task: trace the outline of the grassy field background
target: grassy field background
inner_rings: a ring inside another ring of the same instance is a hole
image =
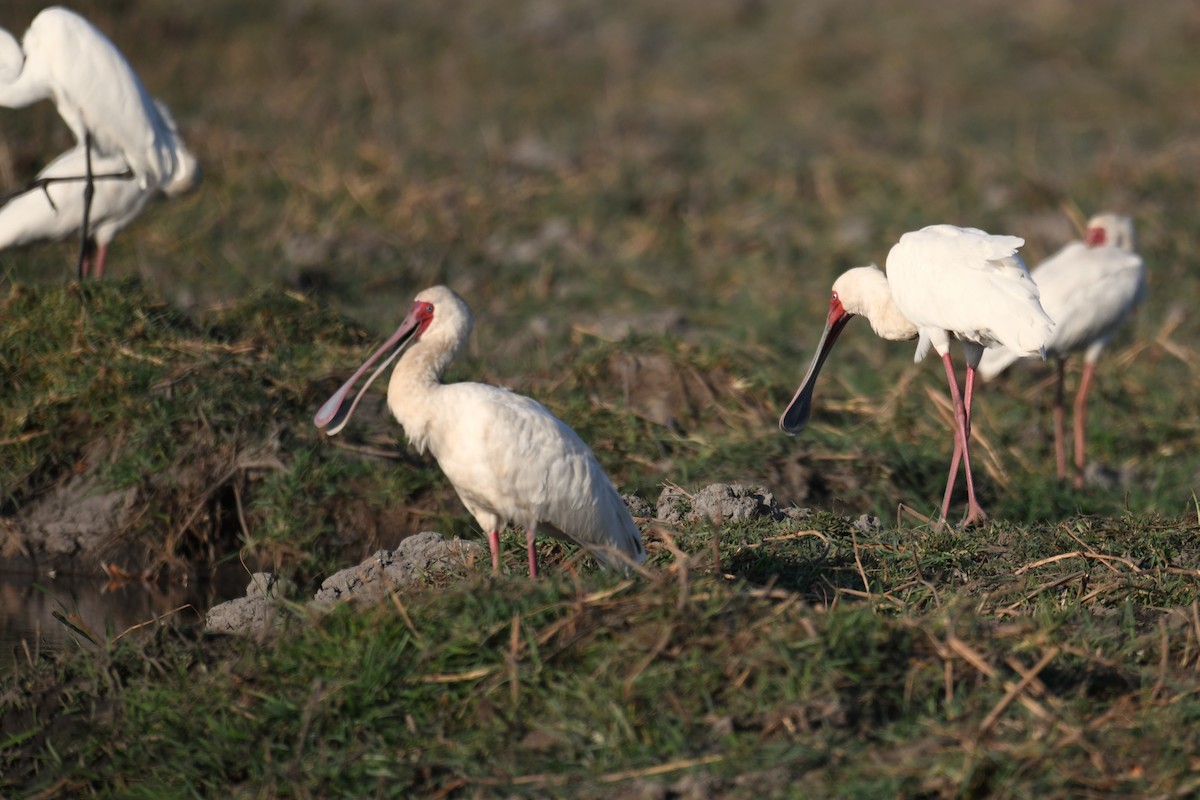
[[[693,491],[713,481],[761,482],[782,501],[821,510],[812,520],[647,531],[653,573],[625,586],[616,576],[562,569],[541,583],[466,579],[362,613],[344,612],[265,649],[206,637],[183,625],[107,641],[54,662],[29,660],[0,686],[0,792],[17,796],[160,796],[231,791],[240,796],[684,795],[1009,796],[1187,795],[1200,775],[1193,734],[1200,649],[1195,545],[1200,436],[1196,195],[1200,180],[1200,12],[1192,2],[924,1],[700,2],[209,2],[148,1],[74,5],[111,36],[174,115],[206,173],[199,193],[155,208],[116,239],[108,264],[115,281],[80,292],[71,244],[0,254],[3,529],[104,447],[98,482],[137,489],[138,509],[118,545],[169,580],[238,556],[292,576],[302,596],[325,574],[421,528],[478,536],[433,464],[408,452],[378,393],[335,447],[310,428],[311,413],[396,323],[417,290],[444,281],[472,304],[477,333],[449,377],[499,383],[536,396],[582,433],[622,488],[653,502],[665,481]],[[942,370],[852,324],[824,372],[811,429],[789,440],[774,425],[811,355],[837,273],[882,260],[902,232],[941,221],[1023,236],[1031,266],[1076,235],[1083,217],[1111,208],[1136,218],[1150,295],[1102,360],[1092,397],[1090,453],[1116,477],[1079,493],[1053,481],[1047,364],[1027,364],[981,392],[975,426],[982,501],[997,523],[969,532],[934,532],[915,515],[935,511],[949,454]],[[0,114],[0,187],[16,187],[72,141],[51,105]],[[39,6],[17,0],[0,9],[0,25],[19,34]],[[855,531],[843,519],[878,514],[883,531]],[[545,544],[551,566],[571,553]]]

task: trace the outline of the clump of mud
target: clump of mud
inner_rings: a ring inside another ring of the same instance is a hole
[[[367,605],[378,601],[391,591],[416,586],[427,580],[464,574],[472,569],[477,561],[485,561],[486,552],[479,543],[458,538],[447,540],[439,532],[422,532],[404,539],[395,550],[380,550],[358,565],[339,571],[325,580],[308,606],[318,612],[343,602]],[[225,602],[210,609],[206,617],[206,628],[215,632],[262,637],[282,627],[295,616],[282,614],[280,585],[271,573],[254,573],[245,597]]]
[[[687,522],[710,521],[719,524],[726,521],[747,520],[758,518],[783,519],[787,514],[782,510],[771,492],[757,485],[714,483],[693,494],[689,494],[680,488],[672,485],[664,488],[658,498],[656,516],[661,521],[674,524]]]
[[[280,585],[272,573],[259,572],[253,574],[246,590],[246,596],[216,605],[206,614],[206,627],[214,632],[263,637],[283,625],[285,618],[279,613]]]
[[[461,569],[470,569],[483,554],[483,547],[476,542],[455,538],[447,541],[439,532],[422,532],[404,539],[395,550],[380,550],[357,566],[339,571],[325,580],[314,597],[314,603],[327,606],[349,600],[364,604],[374,603],[392,589],[415,585],[432,575],[445,575]]]

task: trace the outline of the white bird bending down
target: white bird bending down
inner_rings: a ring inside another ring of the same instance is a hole
[[[499,532],[511,523],[525,529],[530,576],[537,577],[535,534],[540,531],[577,542],[610,566],[627,567],[646,558],[640,533],[629,511],[590,448],[566,425],[535,400],[494,386],[477,383],[441,383],[441,376],[469,336],[473,321],[467,304],[452,290],[441,286],[421,291],[398,329],[319,410],[313,422],[332,436],[344,427],[365,390],[392,361],[398,359],[387,392],[388,406],[419,453],[429,450],[478,524],[487,533],[494,571],[499,571]],[[349,394],[357,380],[382,356],[383,361],[353,398]]]
[[[45,99],[53,100],[61,117],[75,134],[82,158],[82,202],[80,212],[81,248],[79,265],[81,276],[90,233],[89,224],[94,188],[92,158],[121,159],[140,189],[174,194],[195,184],[199,176],[196,160],[182,143],[168,112],[148,94],[138,77],[113,43],[80,15],[61,7],[50,7],[37,14],[19,44],[9,32],[0,29],[0,107],[21,108]]]
[[[1064,425],[1064,362],[1071,353],[1084,351],[1084,367],[1074,405],[1074,486],[1081,489],[1084,485],[1086,404],[1096,362],[1110,339],[1135,306],[1143,300],[1146,292],[1143,260],[1136,252],[1133,222],[1129,217],[1111,213],[1102,213],[1089,220],[1084,241],[1072,241],[1032,270],[1031,275],[1040,290],[1042,306],[1057,323],[1045,346],[1048,354],[1057,360],[1057,377],[1054,406],[1056,468],[1059,480],[1066,479],[1067,467]],[[983,380],[990,380],[1021,356],[1005,348],[986,352],[978,370]]]
[[[1016,251],[1024,242],[1018,237],[987,234],[979,229],[937,225],[904,234],[888,255],[886,276],[874,266],[851,269],[835,280],[827,321],[812,362],[796,394],[779,419],[784,433],[799,434],[809,421],[817,375],[841,331],[854,315],[865,316],[878,336],[893,340],[919,339],[914,361],[922,361],[931,345],[943,359],[955,412],[954,450],[941,512],[946,519],[961,457],[967,481],[968,511],[964,524],[970,524],[986,517],[976,498],[969,460],[970,420],[974,373],[985,348],[1002,345],[1027,355],[1040,354],[1053,325],[1039,303],[1037,289]],[[967,365],[964,392],[960,395],[949,352],[950,337],[961,340]]]

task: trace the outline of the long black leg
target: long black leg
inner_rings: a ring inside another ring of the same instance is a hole
[[[81,229],[81,243],[77,270],[80,282],[84,277],[84,266],[89,254],[89,225],[91,205],[94,193],[94,188],[91,155],[91,132],[85,129],[84,143],[85,147],[85,154],[86,176],[83,199],[84,199]]]
[[[34,190],[42,191],[52,209],[57,212],[58,208],[49,193],[49,186],[56,183],[77,182],[86,182],[86,176],[57,176],[35,178],[20,188],[4,193],[0,193],[0,207],[12,199]],[[135,176],[131,169],[127,168],[120,172],[93,174],[93,182],[104,180],[134,180]]]

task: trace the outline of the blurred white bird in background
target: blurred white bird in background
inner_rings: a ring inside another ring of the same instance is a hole
[[[985,348],[1003,346],[1025,355],[1042,354],[1053,324],[1038,301],[1038,290],[1016,251],[1025,241],[1015,236],[992,235],[978,229],[935,224],[903,235],[887,256],[886,275],[873,266],[850,269],[835,281],[825,328],[806,376],[780,419],[780,428],[789,435],[801,432],[810,419],[816,379],[839,334],[854,315],[865,316],[878,336],[892,340],[918,339],[915,361],[920,362],[932,346],[943,359],[955,415],[954,450],[941,510],[942,519],[946,519],[960,461],[964,464],[968,495],[967,525],[987,517],[976,498],[969,457],[970,423],[974,375]],[[964,389],[961,395],[948,350],[951,337],[961,341],[967,366]]]
[[[77,139],[77,147],[49,165],[31,186],[74,185],[81,196],[78,203],[55,202],[65,216],[69,210],[77,216],[75,227],[81,234],[79,273],[82,278],[89,259],[96,182],[132,182],[143,192],[175,195],[194,187],[199,179],[198,162],[184,145],[166,107],[154,100],[114,44],[82,16],[58,6],[42,10],[33,20],[20,43],[8,32],[0,28],[0,107],[21,108],[49,98]],[[106,217],[106,238],[111,240],[112,220],[129,215],[125,225],[146,203],[129,192],[117,192],[112,206],[96,207],[95,214]],[[25,240],[36,238],[38,229],[61,229],[62,222],[47,222],[46,214],[35,214],[27,202],[8,224],[15,227],[20,219],[28,220]],[[98,269],[103,270],[103,254],[97,250]],[[80,169],[76,175],[66,175],[67,166]],[[98,248],[102,236],[94,236]]]
[[[530,577],[538,575],[534,537],[539,531],[578,543],[610,566],[625,568],[646,558],[639,531],[629,511],[590,448],[571,429],[537,401],[504,389],[480,383],[440,383],[443,373],[469,337],[473,322],[468,306],[453,290],[440,286],[421,291],[398,329],[319,410],[313,422],[331,436],[340,431],[375,378],[397,357],[387,393],[388,406],[419,453],[428,449],[488,538],[494,571],[499,571],[499,532],[511,523],[525,529]],[[383,361],[352,399],[350,393],[356,381],[382,356]]]
[[[1074,352],[1084,351],[1084,366],[1074,405],[1074,487],[1083,488],[1086,463],[1085,445],[1086,405],[1097,360],[1111,338],[1136,305],[1144,299],[1146,290],[1143,260],[1136,252],[1134,225],[1130,217],[1112,213],[1101,213],[1089,220],[1084,240],[1071,242],[1037,266],[1030,274],[1040,289],[1042,306],[1055,322],[1055,329],[1046,343],[1046,352],[1057,360],[1057,376],[1053,410],[1057,475],[1061,481],[1068,476],[1065,437],[1064,376],[1066,359]],[[978,369],[982,378],[989,380],[1003,371],[1022,355],[1000,348],[987,351]]]

